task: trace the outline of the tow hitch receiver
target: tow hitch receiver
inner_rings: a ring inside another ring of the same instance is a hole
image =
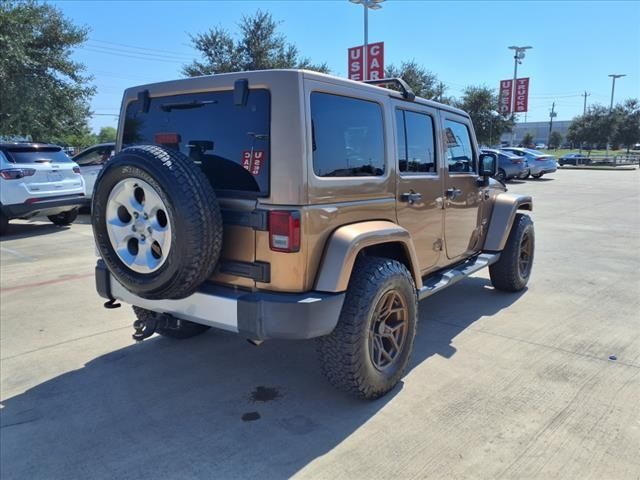
[[[153,335],[157,330],[164,329],[179,329],[181,321],[169,314],[146,312],[149,313],[142,318],[138,318],[133,324],[135,331],[132,337],[137,343]]]
[[[132,337],[136,342],[140,342],[145,339],[153,335],[157,327],[158,319],[159,318],[155,315],[142,319],[138,319],[134,321],[133,326],[135,331]]]

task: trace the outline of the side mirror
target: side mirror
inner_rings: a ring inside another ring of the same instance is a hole
[[[479,175],[485,178],[495,176],[497,172],[498,164],[498,156],[493,153],[482,153],[479,158],[480,164]]]

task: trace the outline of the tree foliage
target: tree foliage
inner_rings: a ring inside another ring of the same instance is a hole
[[[443,83],[439,80],[437,76],[420,65],[414,60],[402,62],[399,68],[392,64],[387,66],[385,76],[392,78],[402,78],[412,89],[416,95],[423,98],[446,102],[447,100],[444,95],[446,89]],[[390,88],[398,89],[394,86],[390,85]]]
[[[628,152],[633,145],[640,142],[640,101],[636,99],[629,99],[622,104],[617,106],[613,113],[615,120],[616,127],[611,139],[611,143],[624,146]]]
[[[528,132],[523,136],[522,143],[522,144],[525,148],[533,146],[534,142],[534,136],[532,133]]]
[[[98,134],[97,139],[97,143],[102,143],[115,142],[116,140],[117,131],[116,128],[110,126],[106,126],[101,128]]]
[[[567,134],[567,139],[573,143],[582,146],[587,146],[597,148],[603,148],[611,139],[616,129],[615,117],[609,113],[609,109],[601,105],[592,105],[589,109],[586,114],[575,118],[570,125]]]
[[[91,78],[84,74],[85,67],[71,59],[72,49],[86,41],[88,29],[75,25],[65,17],[59,9],[47,3],[2,1],[0,5],[0,43],[1,47],[0,64],[0,136],[8,137],[15,136],[30,137],[35,141],[50,141],[70,133],[82,133],[90,113],[88,103],[95,90],[90,84]]]
[[[277,31],[278,23],[272,17],[270,13],[259,10],[253,15],[244,15],[239,24],[239,34],[236,38],[225,29],[218,27],[211,29],[206,32],[191,36],[191,40],[194,46],[201,54],[203,60],[195,60],[183,68],[183,73],[187,76],[197,76],[229,72],[285,68],[304,68],[325,73],[329,71],[326,63],[318,64],[313,64],[309,58],[301,57],[296,46],[287,42],[285,37]]]
[[[490,145],[496,143],[504,132],[509,132],[513,129],[514,121],[510,116],[499,113],[498,108],[498,97],[497,92],[490,88],[482,86],[470,86],[463,91],[463,95],[459,100],[455,102],[455,106],[469,113],[473,123],[478,143]]]
[[[551,132],[549,140],[549,148],[551,148],[555,149],[559,148],[562,142],[563,138],[562,134],[559,132],[555,130]]]

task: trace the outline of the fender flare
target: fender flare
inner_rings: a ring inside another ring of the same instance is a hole
[[[316,281],[315,290],[325,292],[341,292],[346,291],[355,261],[359,253],[364,249],[374,245],[391,244],[400,244],[404,251],[404,256],[410,264],[409,268],[417,288],[421,288],[422,282],[416,251],[409,232],[400,226],[390,221],[367,221],[343,226],[334,231],[327,243]]]
[[[533,207],[532,197],[528,195],[520,195],[508,193],[500,193],[495,198],[489,226],[485,240],[484,247],[484,251],[501,251],[503,250],[511,230],[517,211],[518,210],[525,210],[532,211]]]

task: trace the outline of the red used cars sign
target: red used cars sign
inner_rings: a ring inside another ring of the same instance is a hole
[[[379,42],[368,45],[368,54],[367,59],[369,76],[368,74],[368,79],[377,79],[384,78],[384,42]],[[360,81],[364,80],[363,69],[363,46],[348,48],[348,65],[349,79]]]
[[[507,114],[511,112],[512,81],[513,80],[503,80],[500,82],[499,97],[499,112],[502,114]]]

